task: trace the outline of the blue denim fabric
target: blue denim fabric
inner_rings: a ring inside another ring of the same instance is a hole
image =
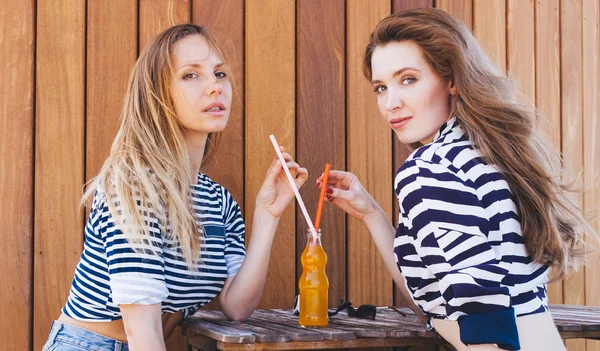
[[[128,351],[128,345],[121,341],[113,339],[82,328],[71,325],[55,320],[50,331],[48,339],[42,350],[43,351],[80,351],[84,350],[88,351]]]

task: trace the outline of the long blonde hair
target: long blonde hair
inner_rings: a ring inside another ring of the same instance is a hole
[[[121,124],[112,145],[110,153],[100,172],[88,185],[82,199],[82,204],[87,204],[99,185],[105,193],[109,210],[115,221],[130,242],[151,245],[148,223],[144,222],[144,210],[149,209],[166,228],[168,223],[171,231],[162,233],[165,239],[173,240],[180,249],[189,268],[194,270],[200,259],[200,236],[204,235],[204,228],[196,222],[189,193],[190,162],[184,136],[184,130],[176,115],[170,87],[174,72],[171,61],[171,55],[177,42],[188,35],[202,35],[213,49],[223,58],[220,46],[204,27],[192,24],[183,24],[169,28],[154,38],[141,53],[131,72],[120,118]],[[207,162],[212,157],[220,139],[220,132],[209,136],[203,162]],[[118,210],[115,201],[119,202]]]
[[[412,41],[419,45],[425,59],[439,76],[449,79],[456,85],[457,93],[453,98],[454,112],[475,148],[480,152],[486,162],[497,167],[508,182],[518,209],[527,250],[534,262],[554,267],[553,272],[554,279],[560,279],[570,266],[576,266],[582,255],[584,229],[593,234],[593,230],[584,220],[581,211],[567,199],[567,194],[572,190],[571,183],[566,183],[561,179],[563,167],[560,157],[536,125],[539,116],[535,108],[517,103],[518,91],[512,81],[491,62],[466,26],[456,18],[439,9],[424,8],[398,12],[382,20],[373,31],[363,57],[363,73],[370,81],[372,73],[371,60],[374,49],[392,42]]]

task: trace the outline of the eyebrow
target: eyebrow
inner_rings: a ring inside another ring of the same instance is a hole
[[[417,69],[412,67],[405,67],[398,70],[393,73],[392,78],[394,78],[400,75],[404,72],[408,70],[414,70],[419,72],[421,71]],[[380,83],[382,82],[379,80],[373,80],[372,79],[371,84],[375,84]]]
[[[184,68],[188,67],[192,67],[200,69],[204,67],[200,64],[196,63],[188,63],[190,64],[185,64],[178,68],[178,71],[182,70]],[[218,68],[220,68],[225,65],[223,62],[220,62],[215,65],[216,70]]]

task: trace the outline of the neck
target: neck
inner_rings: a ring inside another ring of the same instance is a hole
[[[188,130],[185,135],[185,139],[188,151],[188,155],[190,164],[190,173],[189,178],[190,184],[197,184],[198,175],[202,162],[208,136],[208,133],[201,133]]]

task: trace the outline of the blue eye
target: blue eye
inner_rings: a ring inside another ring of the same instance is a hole
[[[383,85],[379,85],[375,87],[374,90],[375,93],[379,94],[385,91],[386,89],[387,91],[387,87]]]
[[[416,78],[412,77],[407,77],[402,80],[402,84],[406,84],[407,85],[411,84],[416,81]]]

